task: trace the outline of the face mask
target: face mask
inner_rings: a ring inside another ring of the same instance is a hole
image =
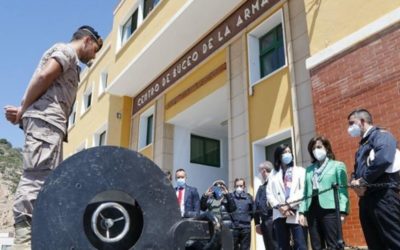
[[[292,162],[292,160],[293,158],[291,153],[284,153],[282,156],[282,162],[286,165],[287,165]]]
[[[176,182],[178,186],[179,187],[183,187],[185,184],[185,179],[183,178],[178,178]]]
[[[326,153],[327,154],[326,150],[321,148],[316,148],[315,150],[314,148],[313,154],[315,158],[319,161],[323,161],[326,157]]]
[[[217,200],[219,200],[223,195],[222,189],[219,187],[215,187],[213,190],[214,195]]]
[[[236,190],[237,193],[239,194],[243,192],[243,188],[241,187],[237,187]]]
[[[358,124],[354,124],[350,126],[349,125],[348,132],[351,137],[357,137],[361,136],[361,130],[360,126],[356,125]]]

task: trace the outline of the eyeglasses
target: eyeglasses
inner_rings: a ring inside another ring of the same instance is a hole
[[[103,44],[103,41],[101,37],[97,38],[93,33],[93,32],[88,29],[81,29],[86,31],[90,34],[89,35],[94,42],[98,45],[98,50],[97,50],[98,52],[101,48]]]

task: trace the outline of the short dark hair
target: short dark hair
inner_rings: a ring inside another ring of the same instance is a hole
[[[282,155],[286,148],[289,148],[291,151],[293,156],[293,152],[290,146],[289,145],[284,143],[284,144],[279,145],[275,150],[274,155],[274,169],[278,172],[282,163],[281,159]]]
[[[99,51],[100,50],[103,44],[102,38],[101,37],[98,33],[93,27],[86,25],[79,27],[74,33],[72,37],[71,41],[79,40],[86,36],[92,37],[91,38],[92,40],[96,42],[99,47]]]
[[[311,162],[313,163],[317,161],[313,153],[313,148],[317,141],[321,141],[321,142],[325,148],[327,153],[327,157],[330,159],[335,160],[335,156],[333,152],[332,147],[330,142],[326,137],[322,136],[316,136],[311,139],[308,144],[308,151],[311,158]]]
[[[176,169],[175,174],[178,172],[182,171],[186,173],[187,172],[183,169],[181,168],[177,170]]]
[[[348,116],[348,120],[350,120],[351,116],[353,116],[358,119],[362,119],[368,123],[368,124],[372,124],[373,122],[371,113],[366,109],[362,108],[360,108],[353,110]]]
[[[246,183],[244,179],[245,178],[235,178],[234,183],[235,187],[237,185],[235,184],[239,181],[243,181],[244,188],[245,186],[246,188]]]

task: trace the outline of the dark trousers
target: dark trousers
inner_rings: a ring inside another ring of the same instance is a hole
[[[251,235],[251,229],[249,228],[235,228],[234,230],[233,228],[234,246],[234,250],[248,250],[250,249]]]
[[[364,235],[369,249],[372,250],[391,250],[400,249],[400,195],[394,189],[384,189],[382,190],[378,190],[372,193],[367,194],[359,199],[359,215]]]
[[[278,248],[278,244],[274,233],[273,226],[273,222],[271,217],[270,219],[264,220],[263,219],[260,225],[262,233],[264,243],[265,247],[266,250],[277,250]]]
[[[329,249],[336,249],[337,245],[338,227],[335,209],[324,209],[320,207],[319,203],[318,196],[313,197],[309,212],[307,214],[308,227],[310,235],[312,250],[318,250],[325,249],[326,246]]]
[[[306,229],[298,224],[292,224],[286,223],[286,218],[279,218],[274,220],[273,224],[276,237],[278,244],[279,250],[292,250],[290,249],[299,250],[307,250],[306,235]],[[290,245],[290,236],[291,234],[294,242],[294,246],[293,249]]]

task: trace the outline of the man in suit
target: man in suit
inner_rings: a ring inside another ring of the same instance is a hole
[[[197,189],[186,184],[186,173],[184,169],[178,169],[175,173],[175,178],[177,186],[176,188],[176,193],[181,212],[181,217],[188,218],[195,217],[199,215],[200,209],[199,195]]]

